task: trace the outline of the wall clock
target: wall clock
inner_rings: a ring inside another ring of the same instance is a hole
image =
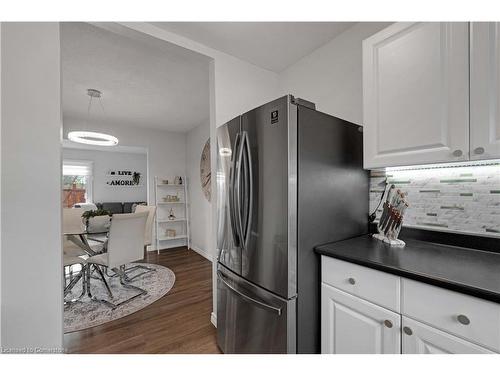
[[[202,151],[200,163],[200,177],[201,187],[204,194],[206,198],[210,203],[211,199],[211,170],[210,147],[210,139],[208,139],[205,144]]]

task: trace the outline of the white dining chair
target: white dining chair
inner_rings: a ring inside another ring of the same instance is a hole
[[[144,259],[147,255],[147,246],[150,246],[152,243],[152,231],[154,219],[156,211],[156,206],[138,205],[134,208],[136,213],[144,212],[148,214],[144,234]],[[126,268],[125,271],[130,281],[150,272],[156,272],[156,269],[148,267],[143,264],[136,264],[136,265]],[[144,272],[137,273],[132,276],[129,276],[130,274],[138,269]]]
[[[82,208],[63,208],[63,233],[68,234],[68,233],[75,234],[81,234],[85,232],[85,225],[81,215],[86,211]]]
[[[79,300],[79,299],[85,295],[86,289],[86,279],[85,275],[86,271],[86,261],[83,257],[79,256],[75,256],[64,252],[63,255],[64,282],[64,305],[68,305]],[[78,297],[68,301],[66,299],[67,294],[69,293],[80,280],[82,280],[82,292]],[[76,265],[80,265],[80,269],[78,271],[75,276],[72,268]],[[70,269],[68,273],[66,273],[66,269]]]
[[[144,235],[144,245],[145,249],[152,244],[152,231],[154,219],[156,211],[156,206],[138,205],[137,205],[135,209],[136,214],[137,213],[142,212],[147,212],[148,214]]]
[[[79,246],[68,239],[75,235],[82,235],[85,231],[85,226],[82,219],[83,209],[79,208],[63,208],[63,218],[62,223],[63,229],[63,233],[68,235],[63,235],[63,262],[64,284],[64,299],[80,279],[85,280],[84,276],[85,268],[85,260],[83,257],[88,254]],[[74,275],[73,266],[78,264],[81,266],[76,276]],[[83,296],[85,291],[85,281],[82,281],[83,286],[82,287],[83,291],[79,298]],[[76,300],[68,301],[64,300],[65,304],[69,302],[73,302]]]
[[[79,246],[72,241],[75,237],[79,237],[83,242],[83,236],[85,233],[86,228],[82,216],[86,210],[83,208],[63,208],[63,233],[66,239],[71,241],[64,241],[63,246],[63,250],[67,255],[78,256],[86,255],[87,253]],[[99,252],[103,250],[104,243],[89,244],[87,241],[87,244],[93,252]]]
[[[147,291],[129,283],[130,281],[125,272],[125,265],[143,258],[144,238],[144,232],[146,225],[148,215],[147,211],[138,213],[126,214],[115,214],[111,223],[108,240],[107,252],[102,254],[95,255],[87,259],[87,265],[96,267],[103,266],[117,274],[120,280],[120,284],[127,288],[136,290],[139,293],[132,297],[116,304],[110,300],[98,299],[91,294],[90,281],[90,270],[86,273],[87,291],[88,296],[93,299],[104,303],[114,309],[142,295],[147,294]],[[114,297],[104,276],[101,276],[106,287],[110,298],[112,300]]]
[[[71,257],[75,258],[86,255],[86,252],[80,247],[76,245],[76,244],[69,240],[73,235],[79,235],[85,233],[85,227],[81,216],[85,210],[77,208],[63,208],[63,233],[66,234],[63,239],[63,255],[67,257]],[[69,268],[70,278],[71,280],[72,274],[72,265],[65,265],[65,271],[67,266]],[[65,276],[66,278],[66,271]]]

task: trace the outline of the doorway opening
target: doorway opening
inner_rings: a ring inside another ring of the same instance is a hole
[[[81,210],[82,233],[75,234],[65,230],[65,218],[71,215],[63,215],[64,246],[79,246],[86,254],[77,255],[77,265],[66,271],[66,288],[70,285],[64,310],[65,349],[72,353],[150,351],[179,352],[179,344],[187,353],[190,340],[194,340],[208,352],[219,352],[215,343],[215,330],[210,321],[212,306],[212,268],[210,252],[211,206],[207,198],[206,185],[209,178],[206,145],[210,137],[209,58],[178,46],[129,30],[117,24],[61,23],[62,82],[63,90],[63,206],[66,214],[73,210]],[[120,232],[118,224],[130,214],[140,217],[143,210],[148,213],[141,240],[146,250],[139,259],[130,259],[118,268],[109,263],[113,253],[122,253],[139,235],[132,235],[133,227]],[[99,132],[118,138],[118,145],[109,147],[82,145],[66,139],[71,131]],[[185,315],[190,311],[198,311],[190,317],[192,323],[201,326],[198,338],[185,338],[176,327],[177,316]],[[105,111],[90,111],[85,93],[90,89],[99,90]],[[133,332],[141,331],[141,338],[151,335],[151,345],[136,346]],[[124,339],[106,333],[121,329],[123,322],[129,325]],[[165,333],[160,339],[152,320],[164,327]],[[125,291],[117,280],[123,281],[133,292]],[[106,300],[99,306],[95,299]],[[98,228],[97,234],[88,228]]]

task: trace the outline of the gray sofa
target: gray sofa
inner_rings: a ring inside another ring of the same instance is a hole
[[[100,203],[96,203],[97,208],[107,210],[114,214],[128,213],[132,213],[132,209],[134,205],[141,204],[146,204],[146,202],[98,202]]]

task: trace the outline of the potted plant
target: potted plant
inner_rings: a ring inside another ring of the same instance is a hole
[[[141,173],[137,172],[134,172],[133,175],[133,181],[135,185],[139,185],[141,176]]]
[[[100,209],[96,210],[85,211],[82,215],[88,233],[98,233],[107,232],[110,226],[112,214],[107,210]]]

